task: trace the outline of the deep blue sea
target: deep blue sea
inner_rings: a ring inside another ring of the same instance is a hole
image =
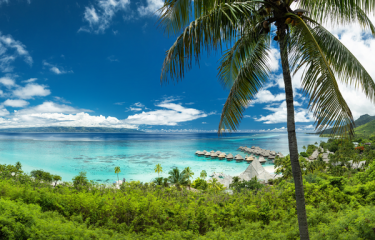
[[[154,171],[154,166],[160,162],[164,170],[161,176],[166,177],[170,168],[177,167],[181,170],[187,166],[191,167],[194,173],[194,177],[198,177],[201,170],[205,170],[209,173],[214,172],[222,172],[233,176],[243,172],[247,167],[249,163],[221,160],[212,160],[207,158],[195,156],[197,150],[218,151],[235,154],[245,155],[236,149],[240,146],[257,146],[288,155],[288,143],[286,133],[270,133],[264,134],[238,133],[230,134],[219,138],[216,133],[166,133],[160,134],[140,133],[16,133],[0,133],[0,164],[13,164],[20,160],[26,173],[34,169],[41,169],[62,176],[63,181],[69,181],[81,171],[86,171],[88,179],[103,182],[111,182],[117,180],[114,170],[115,165],[121,167],[120,180],[124,177],[128,180],[150,181],[158,175]],[[312,135],[297,133],[298,149],[302,152],[302,146],[327,139]],[[267,162],[264,166],[271,170],[272,162]]]

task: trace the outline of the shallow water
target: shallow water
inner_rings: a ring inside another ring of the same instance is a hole
[[[153,169],[158,162],[163,166],[163,172],[159,175],[167,178],[169,169],[177,167],[181,170],[189,165],[195,174],[194,178],[198,177],[201,170],[206,170],[208,174],[215,172],[221,172],[231,175],[237,175],[245,170],[249,163],[244,162],[228,161],[195,156],[197,150],[218,151],[246,156],[245,154],[237,150],[239,146],[256,146],[288,155],[287,135],[283,133],[263,134],[237,133],[218,138],[217,133],[163,134],[157,134],[139,133],[135,134],[115,133],[0,133],[0,150],[1,154],[0,163],[13,164],[18,161],[22,163],[24,171],[29,172],[34,169],[42,169],[61,176],[64,181],[69,181],[81,171],[86,171],[88,179],[104,182],[111,182],[117,180],[117,175],[114,174],[114,166],[121,166],[120,180],[124,177],[128,180],[150,181],[157,176]],[[316,136],[299,133],[297,137],[299,150],[302,151],[302,146],[327,139]],[[264,166],[272,167],[272,162],[268,161]]]

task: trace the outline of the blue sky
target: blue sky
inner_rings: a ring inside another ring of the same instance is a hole
[[[222,88],[217,79],[217,72],[219,53],[202,58],[200,67],[196,66],[186,74],[185,79],[178,83],[160,84],[160,74],[165,53],[175,40],[175,36],[166,36],[158,26],[155,12],[162,4],[161,0],[134,1],[130,0],[96,0],[86,1],[48,0],[0,0],[0,55],[0,127],[77,126],[127,127],[150,131],[177,131],[209,131],[217,129],[222,108],[229,91]],[[260,92],[247,111],[239,129],[243,131],[285,131],[286,123],[285,99],[278,51],[275,44],[271,54],[270,64],[273,71],[269,83]],[[347,45],[359,59],[365,61],[371,74],[375,75],[370,69],[374,63],[370,53],[375,53],[375,43],[351,28],[349,26],[330,29]],[[311,131],[314,120],[306,108],[308,100],[301,94],[299,81],[301,74],[297,74],[293,79],[296,95],[296,112],[297,128],[304,131]],[[363,99],[361,105],[357,106],[361,94],[342,85],[344,94],[356,118],[365,113],[375,114],[372,104]]]

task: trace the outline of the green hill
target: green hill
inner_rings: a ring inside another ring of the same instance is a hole
[[[365,114],[361,116],[356,120],[355,121],[356,133],[357,133],[357,129],[362,126],[366,124],[375,120],[375,116],[371,116],[367,114]],[[331,134],[332,130],[332,128],[316,133],[319,134]]]
[[[3,132],[11,133],[9,132],[19,133],[24,133],[28,132],[37,133],[139,133],[143,132],[135,129],[121,128],[117,128],[95,127],[33,127],[31,128],[8,128],[0,129],[0,133]]]
[[[375,120],[373,120],[369,122],[360,126],[355,128],[355,134],[358,135],[374,135],[375,133]]]

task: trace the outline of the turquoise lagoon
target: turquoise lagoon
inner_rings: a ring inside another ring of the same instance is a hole
[[[287,133],[266,133],[262,134],[242,133],[230,134],[219,138],[216,133],[161,134],[141,133],[16,133],[0,133],[0,164],[13,164],[20,160],[26,173],[34,169],[41,169],[62,176],[63,181],[69,181],[81,171],[86,171],[89,179],[101,182],[111,182],[117,180],[114,170],[115,166],[121,166],[120,180],[124,177],[128,180],[138,180],[147,182],[158,176],[154,171],[154,166],[160,162],[164,170],[161,176],[168,177],[168,171],[175,167],[182,169],[188,166],[192,168],[195,179],[203,169],[210,173],[215,172],[222,172],[233,176],[242,173],[247,167],[249,163],[212,159],[195,156],[196,150],[219,151],[235,154],[245,154],[237,150],[239,146],[257,146],[288,155]],[[302,146],[326,140],[315,135],[297,133],[298,149],[302,152]],[[271,170],[272,162],[268,161],[264,166]]]

